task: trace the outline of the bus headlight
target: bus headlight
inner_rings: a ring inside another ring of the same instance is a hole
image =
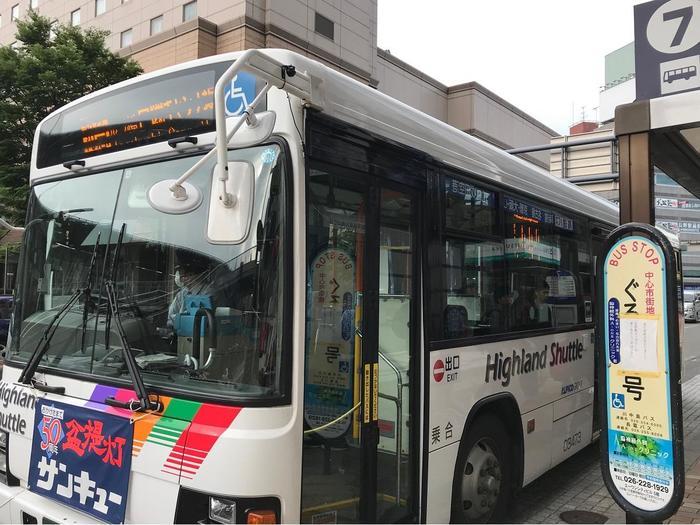
[[[211,496],[209,500],[209,518],[219,523],[226,524],[236,524],[236,505],[235,501],[219,497]]]
[[[223,496],[204,493],[183,487],[180,487],[173,523],[205,523],[266,525],[280,523],[281,511],[281,503],[279,498],[270,496],[260,497],[240,497],[231,495]]]

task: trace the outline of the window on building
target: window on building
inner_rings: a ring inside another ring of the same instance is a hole
[[[20,14],[19,9],[19,4],[17,4],[11,7],[11,21],[15,21],[19,19]]]
[[[317,12],[315,14],[315,32],[316,32],[334,41],[334,22],[326,17]]]
[[[132,29],[128,29],[124,31],[123,31],[120,36],[120,47],[123,48],[132,45],[132,38],[133,34]]]
[[[0,27],[2,27],[2,16],[0,13]]]
[[[29,5],[31,9],[35,10],[38,6],[38,0],[30,0],[30,1]]]
[[[163,15],[154,18],[150,20],[150,35],[154,35],[161,32],[163,29]]]
[[[80,9],[75,9],[77,10],[72,11],[70,17],[70,25],[72,26],[76,26],[80,25],[81,17]]]
[[[185,22],[196,18],[197,14],[197,2],[198,1],[194,0],[183,5],[183,22]]]
[[[660,184],[672,186],[677,186],[675,187],[681,186],[677,182],[664,173],[659,171],[655,171],[655,183]]]
[[[106,12],[106,0],[95,0],[95,16],[98,16]]]

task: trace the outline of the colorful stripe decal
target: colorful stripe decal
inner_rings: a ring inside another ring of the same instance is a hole
[[[225,407],[214,405],[202,404],[193,419],[188,432],[183,433],[175,444],[163,467],[163,471],[174,470],[175,465],[180,467],[180,475],[187,479],[192,479],[217,440],[236,418],[241,411],[240,407]]]
[[[136,398],[134,390],[111,387],[97,384],[85,406],[102,411],[126,417],[135,417],[132,457],[138,456],[147,442],[169,448],[170,452],[162,467],[161,472],[192,479],[218,439],[236,418],[242,409],[238,407],[227,407],[167,397],[161,397],[164,407],[162,415],[134,415],[131,411],[103,404],[106,398],[113,397],[120,401],[127,401]]]

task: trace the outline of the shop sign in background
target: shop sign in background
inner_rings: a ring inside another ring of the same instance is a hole
[[[666,331],[666,271],[664,255],[659,247],[647,238],[634,236],[620,239],[609,251],[604,266],[604,299],[607,306],[605,331],[608,431],[608,461],[610,477],[615,487],[626,500],[637,508],[647,511],[657,511],[667,506],[674,492],[674,478],[668,352],[668,335]]]
[[[36,402],[36,407],[28,483],[31,491],[55,500],[109,523],[123,523],[125,513],[130,472],[133,437],[133,426],[128,419],[73,405],[43,399]]]

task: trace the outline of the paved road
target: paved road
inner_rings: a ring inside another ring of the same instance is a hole
[[[513,523],[562,523],[561,513],[568,510],[579,510],[592,511],[607,517],[609,523],[624,523],[624,514],[608,494],[601,477],[599,461],[599,444],[596,442],[529,485],[522,491],[514,505],[508,520]],[[700,324],[685,323],[685,328],[683,348],[683,400],[686,468],[690,468],[700,457]],[[691,520],[685,515],[682,521],[690,524]],[[696,518],[700,524],[700,507]]]
[[[685,326],[683,341],[683,382],[700,375],[700,323],[686,323]]]

